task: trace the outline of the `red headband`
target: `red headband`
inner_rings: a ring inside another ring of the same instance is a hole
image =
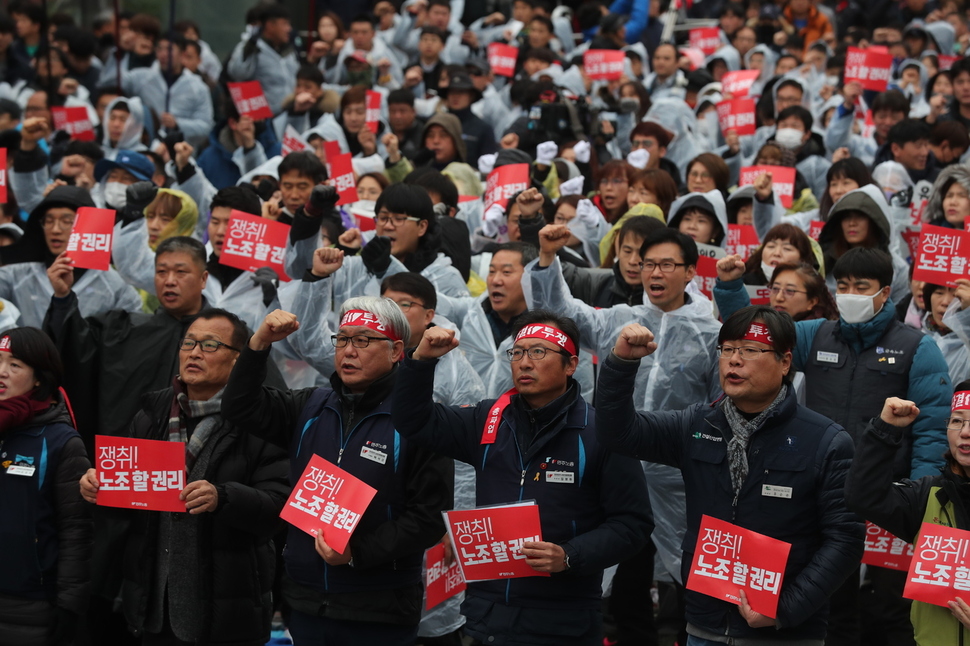
[[[752,322],[747,332],[742,338],[742,340],[764,343],[769,345],[773,345],[773,340],[769,330],[766,325],[758,322]]]
[[[0,351],[12,353],[11,345],[11,341],[9,336],[3,336],[0,340]]]
[[[349,326],[362,326],[384,335],[394,341],[399,341],[400,339],[390,331],[390,329],[381,322],[376,315],[371,312],[357,309],[346,311],[340,322],[340,327]]]
[[[541,324],[536,324],[523,327],[515,338],[516,343],[523,339],[532,338],[547,340],[557,345],[572,356],[577,354],[575,345],[566,334],[557,328]]]
[[[961,391],[954,394],[952,401],[951,408],[952,411],[961,410],[970,410],[970,391]]]

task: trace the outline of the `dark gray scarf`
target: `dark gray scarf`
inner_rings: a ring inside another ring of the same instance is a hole
[[[746,419],[738,410],[729,396],[723,399],[722,407],[733,434],[732,438],[727,445],[727,453],[733,489],[736,496],[739,492],[748,474],[748,464],[747,449],[751,437],[761,426],[768,417],[786,397],[788,388],[787,384],[782,384],[780,391],[771,404],[751,420]]]

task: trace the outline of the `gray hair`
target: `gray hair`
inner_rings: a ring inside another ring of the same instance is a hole
[[[399,305],[391,299],[384,297],[361,296],[348,299],[341,305],[338,321],[350,310],[363,310],[374,314],[382,324],[390,330],[392,335],[407,343],[411,333],[410,325]]]

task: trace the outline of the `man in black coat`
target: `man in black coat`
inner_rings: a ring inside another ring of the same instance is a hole
[[[444,97],[449,112],[457,117],[461,123],[462,135],[467,151],[466,162],[476,168],[480,155],[498,152],[498,146],[493,128],[471,111],[471,105],[482,97],[482,93],[478,91],[467,72],[459,71],[451,75],[447,88],[439,88],[439,94]]]

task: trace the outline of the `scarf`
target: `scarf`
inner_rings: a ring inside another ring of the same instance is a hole
[[[221,407],[221,400],[224,388],[211,398],[205,401],[189,400],[183,383],[177,375],[173,380],[173,388],[174,392],[168,425],[169,441],[186,442],[186,470],[190,473],[194,464],[214,430],[218,428],[222,420],[220,413]],[[202,418],[189,439],[185,419]]]
[[[0,432],[4,432],[18,428],[32,420],[35,416],[48,410],[52,404],[51,399],[40,401],[31,398],[34,390],[25,394],[0,401]]]
[[[730,398],[725,397],[722,408],[733,434],[732,438],[727,445],[727,452],[732,483],[734,494],[738,494],[748,474],[748,464],[747,449],[750,438],[762,425],[768,417],[779,405],[787,395],[788,386],[783,384],[778,394],[769,406],[759,413],[755,418],[748,420],[740,413]]]

